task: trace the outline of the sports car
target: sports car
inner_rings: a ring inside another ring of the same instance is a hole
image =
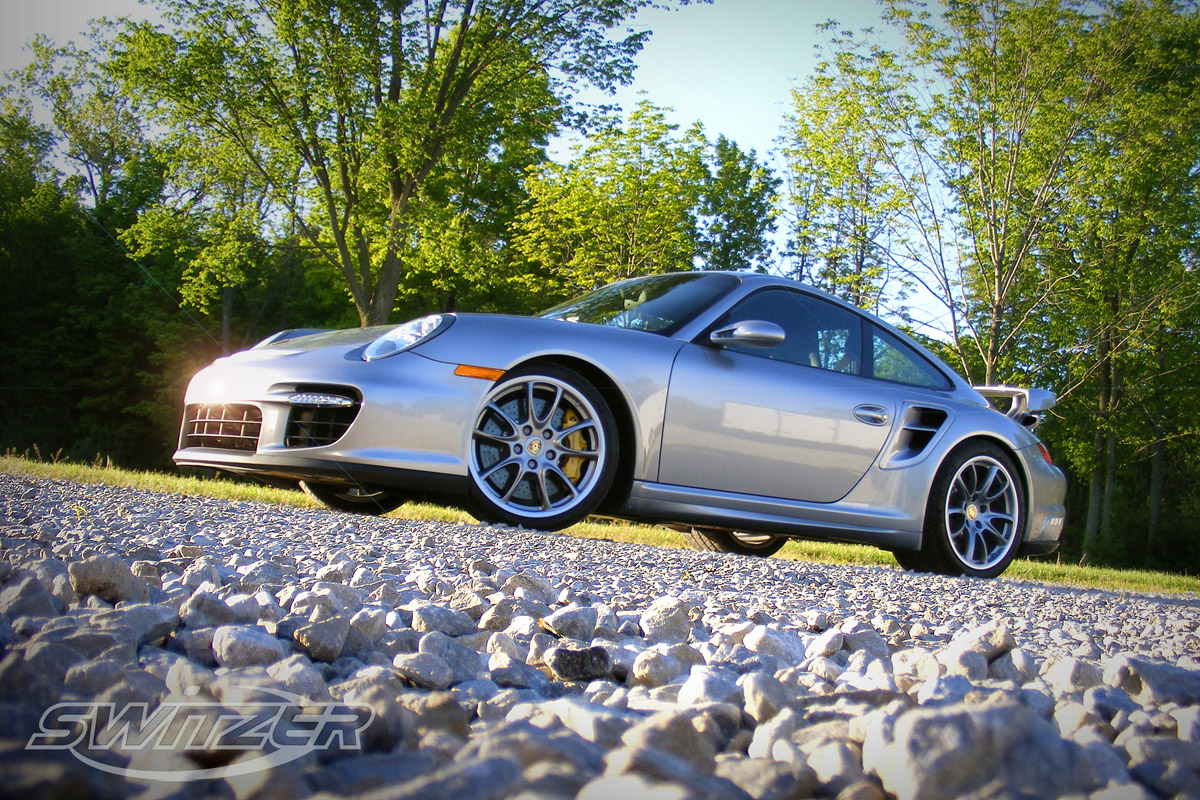
[[[786,279],[741,272],[683,272],[637,278],[611,284],[531,317],[459,313],[433,314],[400,325],[332,331],[288,330],[202,369],[188,386],[176,464],[251,475],[267,483],[298,485],[326,507],[381,514],[414,497],[463,503],[483,521],[555,531],[591,515],[667,524],[707,549],[769,556],[793,536],[867,543],[892,551],[905,568],[979,577],[998,576],[1018,553],[1048,553],[1057,547],[1064,521],[1065,478],[1033,431],[1055,399],[1047,390],[1001,387],[974,388],[920,344],[868,313],[812,288]]]

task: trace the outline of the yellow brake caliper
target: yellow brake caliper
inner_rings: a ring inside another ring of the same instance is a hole
[[[581,479],[584,462],[583,458],[576,456],[565,458],[560,462],[560,469],[573,484],[577,485]],[[562,441],[571,449],[577,451],[583,451],[586,446],[586,439],[581,431],[576,431]],[[568,428],[580,422],[580,417],[571,409],[566,409],[561,426]]]

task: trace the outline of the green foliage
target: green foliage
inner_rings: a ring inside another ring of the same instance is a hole
[[[529,208],[519,216],[515,246],[530,263],[539,267],[556,296],[566,296],[629,277],[691,269],[697,254],[696,215],[705,168],[702,160],[705,143],[698,126],[678,136],[678,127],[667,123],[663,112],[644,100],[630,115],[625,128],[612,119],[596,134],[589,145],[578,147],[568,164],[546,163],[530,172],[525,183],[530,196]]]
[[[581,81],[606,88],[629,81],[635,56],[649,32],[614,35],[614,28],[651,0],[494,0],[406,3],[217,0],[199,5],[183,0],[159,0],[168,28],[133,25],[119,37],[113,69],[176,140],[195,143],[194,160],[212,166],[229,156],[256,175],[267,218],[288,215],[315,254],[341,275],[363,325],[387,322],[412,259],[429,260],[413,252],[435,228],[479,255],[487,245],[469,223],[438,219],[437,209],[420,210],[440,172],[520,139],[543,142],[564,115],[563,103]]]
[[[787,163],[791,274],[861,307],[879,311],[886,292],[897,292],[893,246],[899,230],[903,227],[902,212],[913,203],[912,189],[888,158],[902,146],[898,133],[911,121],[912,107],[896,101],[906,97],[911,79],[892,56],[877,51],[859,52],[848,35],[835,41],[836,58],[819,64],[815,74],[799,89],[792,91],[792,112],[786,117],[783,136],[783,155]]]
[[[770,236],[775,230],[777,194],[781,183],[764,165],[758,163],[755,151],[743,152],[735,143],[720,134],[712,147],[708,165],[708,174],[703,180],[699,209],[698,256],[705,269],[734,270],[763,269],[772,265],[772,246]]]
[[[534,269],[530,279],[562,298],[624,278],[704,267],[714,269],[744,269],[767,262],[775,214],[770,208],[778,183],[756,159],[722,136],[712,147],[698,124],[685,131],[667,122],[664,111],[644,99],[624,122],[612,117],[585,145],[577,146],[568,164],[547,162],[529,171],[525,184],[531,200],[516,224],[514,245]]]
[[[1173,12],[1166,4],[1127,4],[1110,7],[1087,41],[1089,61],[1114,63],[1105,86],[1106,112],[1088,120],[1086,146],[1073,154],[1072,181],[1060,197],[1061,215],[1039,259],[1048,273],[1062,278],[1062,288],[1053,299],[1053,312],[1035,321],[1044,367],[1061,388],[1065,436],[1060,435],[1062,458],[1080,478],[1077,548],[1084,557],[1157,564],[1166,554],[1164,538],[1173,527],[1167,509],[1190,502],[1178,485],[1196,485],[1197,476],[1188,454],[1200,429],[1194,413],[1200,367],[1196,322],[1200,317],[1200,276],[1187,269],[1200,243],[1195,223],[1200,205],[1200,101],[1195,93],[1200,72],[1200,16]]]

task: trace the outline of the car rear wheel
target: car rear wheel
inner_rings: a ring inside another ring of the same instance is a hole
[[[693,527],[683,531],[685,538],[694,549],[768,557],[779,551],[786,542],[786,537],[767,534],[759,534]]]
[[[383,515],[403,505],[408,499],[405,495],[391,490],[369,488],[358,486],[353,487],[304,481],[299,481],[302,491],[321,505],[329,509],[360,514]]]
[[[579,374],[562,367],[548,365],[514,372],[501,379],[486,396],[473,425],[468,467],[476,514],[481,520],[556,531],[581,520],[603,500],[614,480],[619,445],[614,418],[601,393]]]
[[[1024,489],[1011,458],[995,445],[977,441],[953,452],[938,471],[927,504],[922,548],[918,555],[909,550],[904,560],[896,558],[906,568],[947,574],[989,578],[999,575],[1015,557],[1024,531],[1025,503]]]

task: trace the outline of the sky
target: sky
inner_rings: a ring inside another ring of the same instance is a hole
[[[810,73],[817,60],[813,46],[824,42],[814,26],[833,17],[845,28],[856,30],[879,23],[879,10],[874,0],[716,0],[712,4],[692,5],[672,10],[646,10],[630,26],[637,30],[648,28],[654,32],[639,58],[634,84],[621,90],[614,100],[628,111],[641,99],[640,93],[657,105],[675,109],[669,118],[683,128],[699,120],[712,140],[720,133],[763,156],[774,147],[792,90]],[[154,10],[133,0],[0,0],[0,73],[22,67],[30,61],[25,46],[36,33],[46,34],[58,44],[81,40],[90,19],[105,16],[149,17]],[[590,93],[584,99],[613,102],[599,93]]]

